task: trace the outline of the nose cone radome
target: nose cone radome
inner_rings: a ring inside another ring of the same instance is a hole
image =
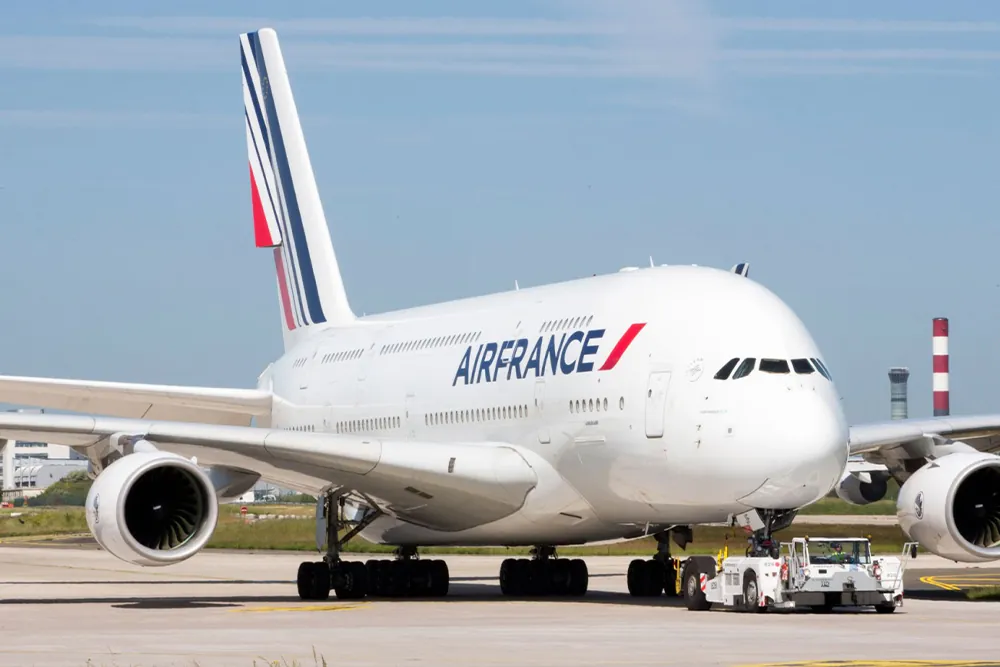
[[[845,417],[839,403],[829,396],[814,392],[789,392],[772,402],[773,409],[763,411],[755,421],[754,448],[761,459],[750,465],[766,474],[766,480],[758,489],[738,500],[749,507],[761,509],[792,509],[807,505],[824,497],[839,480],[845,468],[848,455],[849,435]]]

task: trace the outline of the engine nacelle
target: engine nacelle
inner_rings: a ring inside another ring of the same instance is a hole
[[[879,501],[887,495],[889,474],[878,472],[865,473],[870,477],[870,482],[863,481],[858,475],[851,473],[846,473],[835,488],[837,496],[843,500],[854,505],[864,505]]]
[[[901,487],[897,502],[897,515],[900,526],[905,533],[935,554],[952,560],[966,562],[980,562],[1000,559],[1000,457],[985,453],[957,452],[934,460],[916,471]]]
[[[152,566],[170,565],[187,559],[204,547],[214,531],[218,518],[218,501],[214,487],[209,478],[195,463],[176,454],[160,451],[137,451],[113,462],[95,479],[86,499],[86,515],[91,532],[102,548],[124,561],[139,565]]]

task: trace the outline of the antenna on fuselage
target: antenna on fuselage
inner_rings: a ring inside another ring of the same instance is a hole
[[[652,255],[649,258],[650,262],[650,266],[651,268],[655,268],[655,266]]]
[[[515,289],[516,291],[520,289],[519,288],[518,282],[515,278]]]

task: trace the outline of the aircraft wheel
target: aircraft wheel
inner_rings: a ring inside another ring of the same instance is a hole
[[[353,562],[340,562],[338,576],[340,580],[334,590],[338,599],[350,600],[357,599],[362,599],[368,594],[368,569],[364,563],[357,561]]]
[[[578,597],[586,594],[589,582],[589,572],[585,561],[581,559],[574,559],[569,561],[569,573],[570,577],[569,590],[569,595]]]
[[[316,601],[328,599],[330,591],[330,572],[326,562],[304,562],[300,564],[297,574],[297,587],[300,599],[305,600]]]

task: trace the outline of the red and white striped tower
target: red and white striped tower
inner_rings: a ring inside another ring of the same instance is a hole
[[[949,397],[949,359],[948,344],[949,330],[947,318],[933,318],[933,337],[932,341],[933,351],[933,416],[946,416],[950,414]]]

